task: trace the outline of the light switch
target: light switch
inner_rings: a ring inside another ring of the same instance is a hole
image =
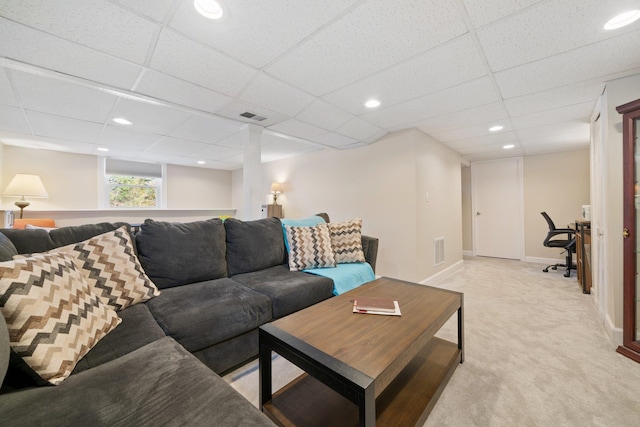
[[[428,202],[430,201],[430,196],[429,192],[425,192],[425,201]]]

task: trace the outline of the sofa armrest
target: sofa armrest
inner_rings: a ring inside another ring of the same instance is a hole
[[[362,245],[365,259],[371,266],[374,272],[375,272],[378,249],[379,239],[373,237],[362,235]]]

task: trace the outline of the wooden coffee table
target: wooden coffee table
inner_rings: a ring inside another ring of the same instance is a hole
[[[261,327],[259,333],[260,404],[263,411],[278,424],[285,426],[358,426],[391,425],[406,426],[423,424],[458,364],[463,362],[463,294],[447,290],[386,278],[380,278],[342,295],[332,298]],[[399,301],[402,317],[352,313],[353,301],[358,295],[389,298]],[[305,371],[303,375],[276,392],[272,392],[271,352],[276,352]],[[458,343],[453,343],[433,336],[456,311],[458,315]]]

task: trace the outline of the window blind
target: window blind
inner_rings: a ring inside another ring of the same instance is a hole
[[[137,162],[115,159],[107,158],[105,162],[105,171],[107,175],[121,175],[128,176],[147,177],[162,178],[162,165],[160,164]]]

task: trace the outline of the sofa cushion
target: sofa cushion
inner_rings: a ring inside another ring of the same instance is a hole
[[[16,247],[14,245],[9,238],[2,233],[0,233],[0,262],[9,261],[13,258],[13,256],[18,254]]]
[[[140,232],[135,235],[139,258],[146,273],[159,288],[167,288],[192,283],[220,278],[227,276],[227,269],[225,259],[225,227],[219,218],[187,223],[175,223],[156,221],[148,218],[141,226]]]
[[[101,234],[118,229],[123,225],[128,227],[128,223],[119,222],[117,223],[106,223],[90,224],[75,226],[62,227],[49,232],[43,229],[4,229],[0,230],[4,234],[10,239],[16,248],[19,254],[42,253],[58,247],[80,242]]]
[[[138,304],[117,312],[122,321],[120,325],[100,340],[77,364],[72,373],[72,375],[108,362],[131,352],[165,336],[165,334],[156,321],[145,304]]]
[[[166,334],[174,338],[188,350],[194,352],[256,328],[272,319],[271,302],[268,297],[245,287],[228,278],[222,278],[163,290],[162,294],[146,303],[149,309]]]
[[[273,318],[279,318],[319,302],[332,296],[334,283],[331,279],[302,272],[291,272],[285,264],[258,271],[234,276],[233,280],[238,282],[249,288],[268,296],[272,302]]]
[[[290,271],[318,268],[335,267],[336,263],[332,246],[330,232],[327,224],[322,223],[315,226],[309,226],[297,227],[285,226],[289,250],[288,257],[288,263]]]
[[[331,238],[331,243],[334,253],[336,263],[361,263],[366,262],[362,245],[362,236],[361,232],[362,222],[362,218],[356,218],[349,221],[338,223],[329,223],[328,226]]]
[[[123,226],[118,229],[93,237],[82,242],[72,244],[48,251],[64,253],[71,257],[93,291],[103,302],[118,311],[147,300],[160,294],[159,290],[144,272],[136,255],[127,226]]]
[[[71,372],[78,361],[103,337],[116,327],[120,321],[114,310],[101,303],[69,257],[63,254],[49,254],[0,263],[0,309],[7,321],[11,345],[24,362],[42,378],[52,384],[60,384]]]
[[[0,420],[9,420],[12,427],[35,426],[250,426],[274,426],[269,419],[223,380],[173,340],[165,337],[113,361],[70,377],[58,387],[44,387],[6,394],[0,400]]]
[[[258,270],[285,263],[285,248],[282,227],[279,219],[273,217],[251,221],[243,221],[232,218],[225,220],[227,252],[227,261],[229,276]]]

